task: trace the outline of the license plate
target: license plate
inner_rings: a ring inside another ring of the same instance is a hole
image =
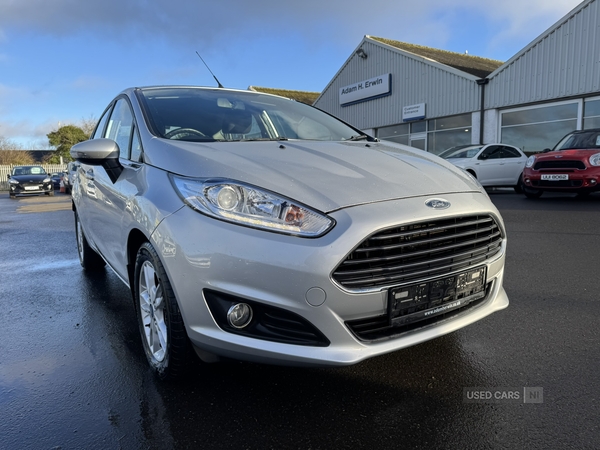
[[[479,267],[458,274],[437,279],[432,281],[394,288],[390,289],[388,293],[388,314],[391,326],[400,326],[426,319],[460,308],[474,301],[486,296],[486,267]]]
[[[569,180],[569,175],[567,174],[545,174],[541,175],[541,180],[552,181],[558,181]]]
[[[41,189],[41,187],[39,186],[26,186],[23,188],[27,191],[36,191]]]

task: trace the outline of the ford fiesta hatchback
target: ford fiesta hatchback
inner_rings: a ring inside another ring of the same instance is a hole
[[[191,348],[203,361],[213,362],[223,357],[266,363],[314,366],[342,366],[427,341],[471,324],[509,305],[503,286],[506,239],[502,218],[481,186],[471,176],[442,159],[413,148],[377,140],[315,108],[285,98],[254,92],[216,88],[178,87],[129,88],[117,96],[103,113],[91,140],[75,145],[70,154],[79,162],[72,193],[79,258],[85,271],[102,270],[106,263],[132,290],[143,345],[150,365],[161,378],[177,378],[187,365]]]

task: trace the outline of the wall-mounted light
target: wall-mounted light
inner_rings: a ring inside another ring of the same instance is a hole
[[[366,59],[368,56],[366,52],[361,48],[359,48],[356,52],[355,51],[356,55],[363,59]]]

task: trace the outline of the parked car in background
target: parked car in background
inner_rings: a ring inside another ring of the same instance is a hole
[[[43,167],[36,165],[27,165],[25,166],[15,166],[11,174],[7,175],[9,186],[9,194],[10,198],[14,198],[19,195],[45,194],[50,196],[54,196],[53,182],[51,177],[46,172]]]
[[[530,156],[527,161],[523,176],[523,193],[529,198],[539,198],[545,191],[566,192],[572,192],[584,197],[592,192],[600,190],[600,129],[589,129],[591,130],[575,131],[570,133],[560,140],[552,150],[548,149],[543,152]]]
[[[52,172],[50,176],[52,180],[53,188],[55,190],[60,189],[60,184],[65,174],[64,172]]]
[[[454,147],[442,152],[439,156],[470,173],[485,187],[512,187],[519,193],[521,188],[521,175],[528,157],[518,148],[507,144],[488,144],[486,145],[467,145]]]
[[[70,194],[72,190],[72,188],[76,173],[76,171],[79,165],[77,162],[70,162],[67,164],[67,168],[63,182],[65,191],[65,193]]]
[[[79,259],[85,271],[102,270],[106,262],[132,290],[142,343],[151,368],[162,378],[177,378],[189,362],[190,348],[205,361],[213,362],[222,357],[276,364],[314,366],[344,366],[426,341],[468,325],[509,305],[503,286],[506,234],[501,216],[481,186],[468,174],[434,155],[392,142],[382,142],[311,106],[277,96],[241,90],[186,87],[129,88],[116,97],[103,112],[91,139],[73,146],[70,155],[81,164],[72,194]]]

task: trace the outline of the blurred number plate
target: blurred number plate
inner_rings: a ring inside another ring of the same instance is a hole
[[[40,190],[40,187],[38,186],[25,186],[24,190],[25,189],[27,191]]]
[[[552,181],[556,181],[569,180],[569,175],[567,174],[545,174],[540,176],[542,180]]]
[[[399,326],[433,317],[462,307],[485,296],[486,282],[486,267],[480,267],[462,273],[423,283],[389,289],[388,312],[391,324],[395,326]]]

